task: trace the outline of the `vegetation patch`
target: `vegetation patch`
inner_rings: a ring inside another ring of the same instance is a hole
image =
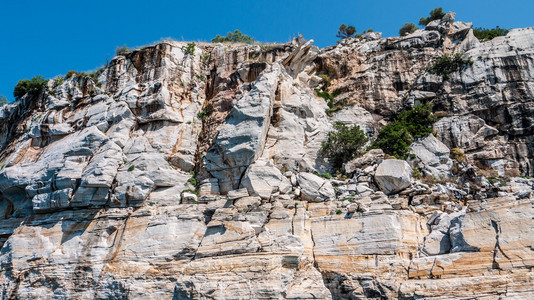
[[[209,102],[204,108],[204,109],[197,114],[197,117],[203,121],[205,121],[208,116],[213,112],[213,107]]]
[[[404,36],[415,32],[415,31],[419,29],[414,23],[405,23],[399,30],[399,34],[400,36]]]
[[[481,41],[487,41],[499,36],[504,36],[508,34],[509,30],[507,29],[501,28],[498,26],[495,28],[489,29],[480,27],[476,28],[473,29],[473,34]]]
[[[353,26],[348,26],[345,24],[341,24],[336,35],[336,37],[343,39],[351,37],[355,37],[356,33],[356,28]]]
[[[446,80],[449,79],[449,75],[454,72],[456,72],[463,69],[467,66],[474,63],[469,59],[463,59],[461,53],[456,53],[454,54],[445,54],[436,61],[430,67],[426,68],[429,73],[434,74],[441,75],[445,81]]]
[[[379,132],[376,140],[372,143],[371,148],[382,149],[386,154],[394,156],[398,158],[407,158],[411,143],[417,138],[425,137],[432,133],[432,124],[438,120],[432,113],[432,108],[431,104],[419,104],[408,110],[401,112],[397,117],[395,121],[382,128]]]
[[[459,162],[466,162],[466,156],[464,152],[461,149],[457,148],[452,148],[450,151],[450,158],[455,160]]]
[[[432,21],[442,19],[445,15],[441,6],[430,11],[430,16],[425,18],[425,17],[420,18],[419,23],[419,25],[421,25],[425,26]]]
[[[193,174],[193,177],[189,178],[187,182],[189,183],[197,189],[200,187],[200,184],[194,176]],[[195,193],[196,195],[196,192]]]
[[[31,80],[25,79],[18,81],[17,85],[15,86],[13,96],[14,94],[15,99],[20,100],[23,96],[27,94],[31,97],[35,97],[45,90],[48,81],[42,76],[35,76]]]
[[[358,125],[355,125],[350,127],[341,122],[336,122],[334,125],[334,130],[329,132],[326,141],[323,141],[322,146],[320,150],[320,154],[328,158],[336,169],[340,169],[344,163],[356,157],[360,156],[363,147],[369,141],[365,134]]]
[[[128,47],[125,45],[122,46],[118,46],[115,51],[115,52],[117,56],[125,56],[133,51]]]
[[[418,180],[423,178],[422,174],[419,170],[418,168],[412,168],[412,176],[413,178]]]
[[[227,36],[223,36],[217,35],[215,38],[211,39],[212,43],[224,43],[228,42],[233,43],[241,43],[250,44],[254,43],[255,39],[255,38],[249,36],[240,32],[240,31],[236,29],[233,33],[228,31]]]
[[[327,91],[322,91],[318,89],[315,89],[317,96],[318,96],[324,99],[327,103],[328,107],[325,111],[328,116],[332,116],[333,113],[337,111],[342,109],[346,105],[345,101],[340,102],[335,100],[335,98],[341,93],[337,90],[330,93]]]
[[[182,47],[182,48],[186,55],[194,56],[195,48],[195,44],[194,42],[190,42],[192,43],[188,43],[185,47]]]

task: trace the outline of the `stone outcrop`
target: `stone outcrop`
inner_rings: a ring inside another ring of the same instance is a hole
[[[337,45],[320,50],[300,37],[289,43],[256,45],[196,43],[192,53],[185,42],[166,41],[114,57],[103,69],[92,75],[76,74],[63,80],[49,80],[47,90],[0,107],[0,299],[362,299],[529,298],[534,292],[534,223],[532,149],[532,128],[534,28],[514,29],[507,36],[480,43],[473,34],[470,23],[455,22],[453,12],[404,37],[383,38],[374,32],[343,40]],[[345,174],[338,174],[319,151],[335,121],[358,126],[371,138],[403,109],[430,101],[439,120],[433,125],[435,134],[414,141],[409,162],[389,157],[376,148],[344,165]],[[444,54],[460,53],[473,62],[445,77],[427,72],[427,67]],[[314,90],[336,91],[335,112]],[[450,154],[453,147],[466,153],[461,161]],[[412,178],[412,167],[422,171],[423,179]]]
[[[422,169],[425,174],[429,176],[433,176],[437,178],[444,177],[450,177],[450,169],[453,163],[449,157],[450,155],[450,149],[431,134],[419,141],[414,142],[411,146],[412,153],[416,156],[414,165]]]

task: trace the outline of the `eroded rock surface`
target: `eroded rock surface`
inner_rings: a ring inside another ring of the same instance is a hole
[[[238,44],[196,44],[193,52],[185,50],[187,42],[163,42],[118,56],[94,76],[76,74],[61,81],[50,80],[46,92],[0,107],[0,298],[5,299],[274,299],[364,299],[527,298],[534,293],[534,225],[532,151],[532,127],[534,28],[514,29],[507,36],[480,43],[473,35],[470,23],[454,22],[454,13],[402,38],[382,38],[380,33],[368,33],[321,50],[301,38],[285,44],[244,45]],[[439,121],[434,124],[435,133],[412,144],[412,166],[405,161],[390,159],[380,150],[372,150],[344,165],[347,177],[339,176],[319,150],[334,122],[360,126],[371,139],[400,110],[421,102],[432,102]],[[426,72],[427,66],[446,53],[460,53],[474,63],[446,77]],[[339,91],[336,102],[342,108],[327,113],[328,105],[313,89],[327,89],[324,77],[331,80],[328,92]],[[453,147],[466,152],[462,161],[448,157]],[[412,167],[422,169],[425,180],[412,179]]]

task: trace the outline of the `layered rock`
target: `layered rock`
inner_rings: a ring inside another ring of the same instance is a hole
[[[78,74],[62,81],[50,81],[46,91],[0,108],[0,193],[0,298],[257,299],[263,298],[304,299],[527,297],[534,292],[532,270],[534,263],[534,232],[532,191],[534,180],[519,175],[532,175],[531,126],[533,28],[517,29],[504,36],[481,44],[473,35],[470,23],[454,22],[454,14],[450,14],[405,37],[382,39],[380,33],[368,33],[321,50],[301,38],[281,45],[199,44],[186,51],[186,43],[164,42],[113,58],[105,68],[93,76]],[[360,126],[371,139],[400,110],[421,102],[432,102],[441,119],[433,125],[435,133],[412,144],[413,160],[390,159],[380,150],[372,150],[344,165],[347,177],[330,175],[336,171],[318,151],[335,121]],[[426,67],[445,53],[458,52],[474,63],[445,77],[427,72]],[[316,95],[315,88],[341,92],[334,100],[341,108],[326,114],[327,102]],[[449,159],[451,147],[465,151],[467,161]],[[424,182],[412,178],[412,168],[418,168],[427,176]]]

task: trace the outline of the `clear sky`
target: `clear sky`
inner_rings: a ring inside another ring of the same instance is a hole
[[[420,17],[427,16],[431,9],[442,6],[445,11],[457,12],[456,20],[473,22],[474,26],[514,28],[534,26],[534,0],[449,0],[445,1],[429,0],[355,0],[351,1],[325,0],[312,0],[302,1],[280,0],[261,1],[257,0],[243,1],[234,0],[172,1],[155,0],[147,1],[132,0],[128,1],[74,0],[20,0],[12,1],[4,0],[0,5],[0,94],[11,100],[14,85],[21,79],[41,75],[48,79],[71,70],[82,71],[94,70],[113,57],[115,48],[125,44],[131,47],[140,46],[168,37],[179,40],[208,41],[216,35],[237,29],[261,42],[285,42],[300,33],[307,39],[314,39],[317,46],[322,47],[335,44],[335,35],[340,23],[356,26],[358,33],[368,28],[383,32],[383,36],[396,36],[400,27],[406,22],[417,23]]]

